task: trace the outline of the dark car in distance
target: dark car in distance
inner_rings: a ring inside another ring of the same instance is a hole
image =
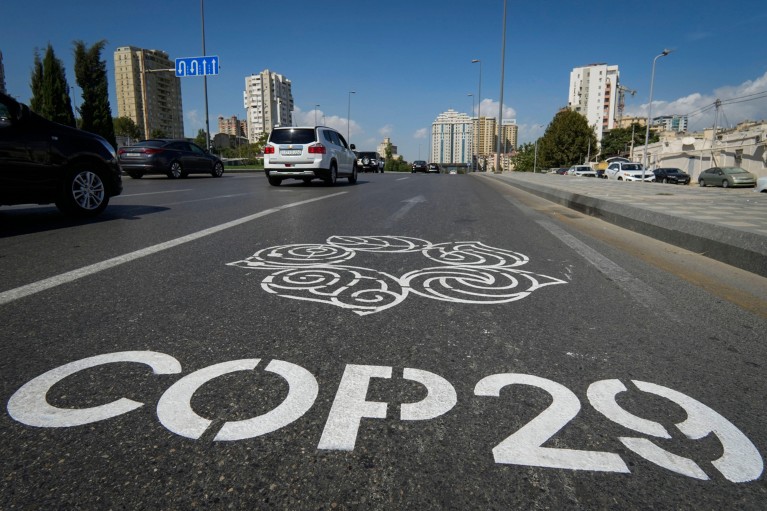
[[[688,174],[677,168],[658,168],[653,170],[655,177],[655,181],[661,183],[681,184],[685,185],[689,184],[691,179]]]
[[[217,157],[209,153],[193,143],[185,140],[169,139],[147,139],[130,146],[121,147],[118,151],[119,161],[123,171],[133,178],[138,179],[148,174],[165,174],[171,179],[185,178],[191,173],[205,173],[210,174],[214,177],[221,177],[224,172],[223,162]]]
[[[63,213],[81,216],[93,216],[102,212],[107,206],[111,197],[118,195],[122,192],[121,174],[114,148],[101,136],[50,121],[32,112],[29,107],[18,102],[6,94],[0,93],[0,205],[33,204],[55,204]]]
[[[379,153],[366,151],[354,151],[357,158],[357,166],[359,172],[365,172],[384,173],[384,163]]]
[[[422,160],[415,160],[412,165],[412,168],[411,173],[420,172],[424,172],[424,173],[428,172],[428,166],[426,161]]]

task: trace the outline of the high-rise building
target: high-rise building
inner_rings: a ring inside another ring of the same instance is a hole
[[[238,137],[247,137],[247,121],[238,119],[236,115],[229,118],[225,118],[222,116],[218,116],[218,132],[221,133]]]
[[[659,126],[663,128],[663,131],[686,132],[688,125],[688,116],[684,115],[669,115],[665,116],[654,117],[651,126],[654,127]]]
[[[497,121],[494,117],[489,117],[483,116],[481,117],[476,117],[472,119],[474,151],[477,156],[484,157],[494,153],[496,149]]]
[[[598,141],[601,142],[604,131],[614,129],[618,98],[619,69],[617,65],[597,64],[592,64],[584,67],[575,68],[571,71],[568,104],[570,109],[580,113],[586,117],[589,126],[593,128]]]
[[[512,122],[506,123],[505,120],[501,127],[501,149],[502,153],[509,153],[517,147],[518,137],[518,126]]]
[[[3,60],[3,56],[1,50],[0,53],[0,92],[5,93],[7,93],[6,90],[5,74]]]
[[[267,69],[258,74],[254,74],[245,78],[244,103],[248,128],[247,137],[251,143],[255,143],[265,133],[270,133],[273,128],[279,126],[292,126],[292,116],[294,105],[292,93],[291,81],[282,76]]]
[[[431,156],[431,162],[449,164],[454,163],[471,164],[473,151],[472,132],[472,126],[473,120],[466,114],[449,109],[439,115],[432,125]]]
[[[117,48],[114,53],[115,81],[118,110],[118,116],[131,118],[139,128],[146,139],[158,131],[170,138],[184,138],[183,114],[180,78],[176,77],[174,71],[175,63],[168,58],[167,52],[126,46]]]

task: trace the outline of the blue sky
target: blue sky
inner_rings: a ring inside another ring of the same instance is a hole
[[[472,110],[472,94],[478,95],[480,66],[470,60],[481,59],[483,112],[497,117],[500,81],[503,0],[476,0],[472,2],[422,0],[374,2],[348,1],[239,2],[206,0],[205,5],[206,53],[220,56],[220,75],[208,79],[209,114],[212,134],[216,133],[218,115],[245,117],[242,98],[245,77],[267,68],[292,80],[296,122],[313,124],[315,105],[319,105],[318,118],[346,133],[350,90],[357,91],[351,98],[351,140],[362,150],[373,149],[387,135],[407,160],[428,158],[430,127],[436,116],[450,108],[467,113]],[[566,102],[571,68],[599,62],[620,66],[621,83],[638,92],[626,100],[626,115],[647,113],[652,59],[666,47],[675,51],[657,62],[652,114],[693,114],[718,99],[738,98],[767,89],[767,11],[762,0],[741,0],[729,3],[709,0],[646,1],[640,4],[609,1],[574,2],[547,0],[524,2],[508,0],[504,98],[504,117],[515,118],[520,126],[520,142],[533,141]],[[111,107],[118,114],[113,83],[113,50],[128,45],[167,51],[171,59],[202,55],[200,0],[135,0],[131,2],[79,0],[75,2],[3,0],[0,40],[9,92],[26,103],[30,98],[29,80],[36,48],[44,49],[49,41],[64,64],[70,85],[75,85],[72,42],[108,40],[104,56],[109,71]],[[182,78],[185,132],[192,137],[204,126],[205,113],[202,78]],[[724,104],[724,117],[728,123],[767,119],[767,97]],[[689,128],[697,130],[714,124],[712,110],[691,116]]]

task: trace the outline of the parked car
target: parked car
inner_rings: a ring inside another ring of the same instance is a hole
[[[223,162],[216,156],[209,153],[193,143],[178,139],[149,139],[138,142],[134,145],[122,147],[118,151],[119,161],[123,171],[136,180],[148,174],[164,174],[171,179],[185,178],[191,173],[208,173],[215,177],[221,177],[224,172]]]
[[[767,177],[761,177],[757,179],[756,187],[756,191],[758,192],[762,192],[767,193]]]
[[[739,167],[713,167],[703,171],[698,178],[698,182],[701,187],[710,186],[720,186],[725,188],[732,187],[756,187],[756,179],[755,175]]]
[[[665,183],[681,184],[688,185],[691,179],[688,174],[677,168],[658,168],[653,170],[656,182]]]
[[[424,172],[425,174],[428,170],[428,166],[426,161],[422,160],[415,160],[412,165],[412,168],[411,173],[420,172]]]
[[[562,167],[564,168],[558,168],[553,172],[559,175],[564,175],[568,173],[569,168],[566,168]]]
[[[358,172],[372,172],[377,173],[379,172],[384,173],[384,162],[378,152],[355,152],[357,159],[357,164]]]
[[[122,192],[121,174],[114,148],[101,136],[50,121],[32,112],[29,107],[16,101],[8,95],[0,93],[0,205],[33,204],[55,204],[64,213],[82,216],[93,216],[102,212],[107,206],[111,197],[118,195]]]
[[[264,148],[264,170],[269,183],[273,186],[279,186],[284,179],[296,179],[308,183],[314,179],[322,179],[328,186],[336,184],[338,177],[347,177],[350,184],[356,183],[358,170],[354,144],[349,145],[342,135],[333,128],[318,126],[314,127],[279,127],[273,129]]]
[[[641,163],[617,161],[612,161],[607,168],[605,174],[608,179],[614,179],[620,181],[640,181],[651,182],[655,180],[655,176],[652,171],[645,169]]]
[[[596,177],[597,174],[596,171],[587,165],[577,165],[569,168],[566,175],[570,175],[582,177]]]
[[[439,164],[435,163],[429,163],[428,165],[427,172],[430,173],[440,173],[440,168]]]

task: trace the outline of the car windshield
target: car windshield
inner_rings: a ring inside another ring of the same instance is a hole
[[[312,143],[315,139],[315,131],[311,128],[298,128],[294,129],[276,129],[271,132],[269,142],[276,144],[305,144]]]
[[[725,174],[736,174],[747,173],[747,171],[741,168],[737,167],[725,167],[721,169]]]
[[[635,163],[633,164],[624,164],[623,166],[623,170],[635,171],[642,170],[643,170],[641,164]]]
[[[668,174],[682,174],[682,172],[678,169],[674,168],[670,168],[668,169],[662,169]]]
[[[375,158],[376,156],[374,152],[360,152],[356,154],[358,154],[358,157],[363,158],[365,157],[370,158]]]

